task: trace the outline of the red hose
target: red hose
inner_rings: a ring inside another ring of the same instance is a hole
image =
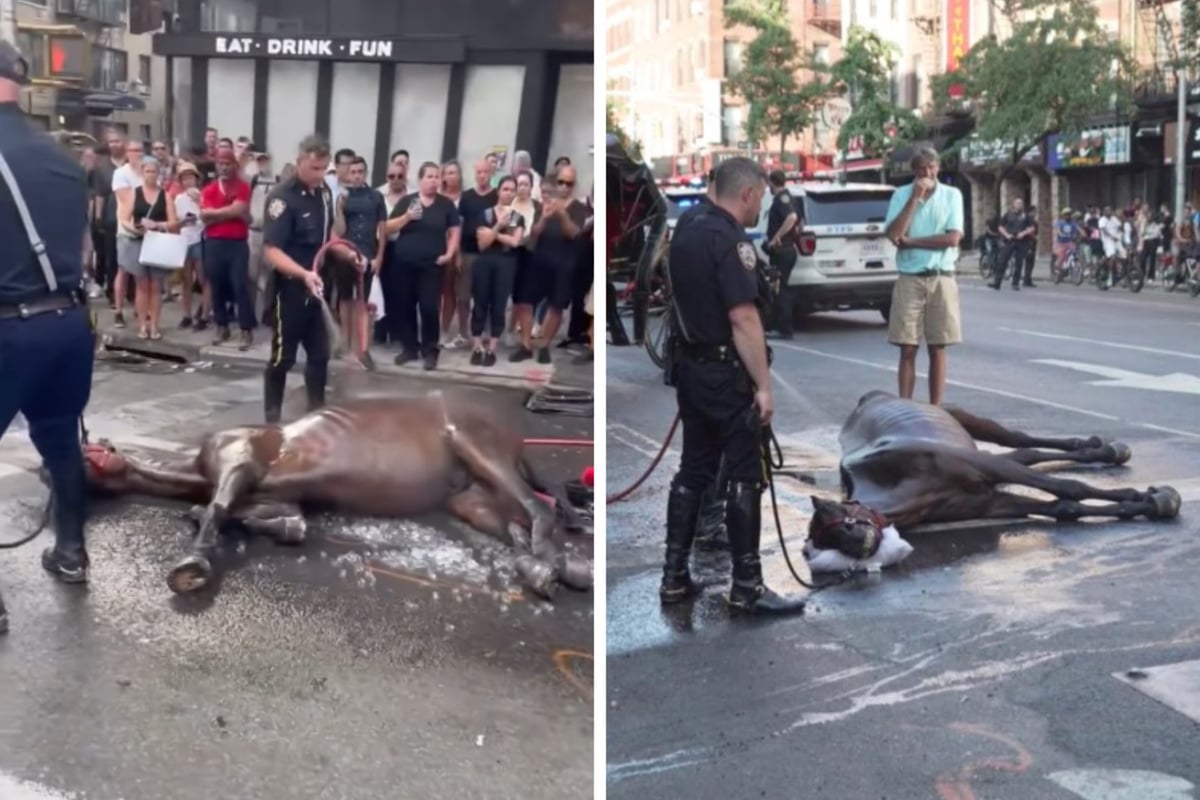
[[[572,439],[564,438],[528,438],[523,440],[526,446],[575,447],[590,448],[595,446],[593,440]]]
[[[660,449],[647,468],[637,480],[627,488],[613,495],[609,495],[606,499],[606,504],[610,505],[621,502],[636,490],[650,476],[665,454],[672,440],[680,421],[680,416],[677,412]]]

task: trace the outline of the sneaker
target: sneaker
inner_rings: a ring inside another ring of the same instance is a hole
[[[545,364],[551,363],[550,349],[547,347],[538,348],[537,355],[537,359],[538,363]]]
[[[460,334],[451,339],[442,345],[445,349],[454,350],[463,349],[469,345],[469,341]]]
[[[214,346],[223,344],[231,338],[231,333],[228,326],[219,326],[216,337],[212,343]]]
[[[473,366],[480,366],[483,362],[484,355],[483,351],[479,349],[474,349],[470,358],[470,364]]]
[[[193,322],[190,316],[185,316],[181,319],[179,327],[182,329],[189,329],[193,327]]]
[[[85,551],[81,556],[68,556],[59,552],[54,546],[43,551],[42,558],[43,568],[52,574],[59,580],[65,583],[76,584],[87,582],[87,571],[90,562]]]
[[[376,371],[376,365],[368,349],[362,353],[360,357],[360,361],[366,370],[371,371]]]
[[[253,345],[253,336],[250,330],[242,330],[240,337],[240,341],[238,346],[238,350],[244,352],[248,350]]]
[[[122,312],[118,311],[114,313],[114,319],[113,323],[114,327],[121,329],[126,328],[126,323]]]
[[[509,356],[509,361],[513,363],[519,363],[531,358],[535,355],[532,350],[521,345]]]
[[[573,364],[582,366],[594,362],[594,351],[589,350],[585,353],[575,357],[572,362]]]
[[[103,294],[103,290],[98,284],[93,281],[89,285],[88,295],[90,299],[99,299]]]
[[[493,351],[489,350],[484,355],[482,365],[485,367],[493,367],[497,362],[497,354]]]
[[[423,362],[423,366],[425,370],[430,371],[436,369],[439,358],[438,352],[436,351],[425,356]]]

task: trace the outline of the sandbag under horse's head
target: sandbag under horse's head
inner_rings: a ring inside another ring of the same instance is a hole
[[[853,559],[866,559],[877,553],[883,538],[883,531],[887,526],[886,521],[876,512],[856,502],[839,502],[827,500],[813,495],[811,500],[815,511],[809,523],[809,537],[813,546],[819,549],[834,549]]]

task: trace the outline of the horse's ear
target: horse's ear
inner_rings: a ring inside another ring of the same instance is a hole
[[[820,513],[827,513],[833,504],[826,500],[816,495],[810,495],[810,499],[812,503],[815,512]]]

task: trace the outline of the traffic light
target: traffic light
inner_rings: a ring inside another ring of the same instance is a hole
[[[62,35],[49,35],[48,40],[49,57],[48,78],[82,80],[88,78],[87,59],[87,45],[82,36]]]

